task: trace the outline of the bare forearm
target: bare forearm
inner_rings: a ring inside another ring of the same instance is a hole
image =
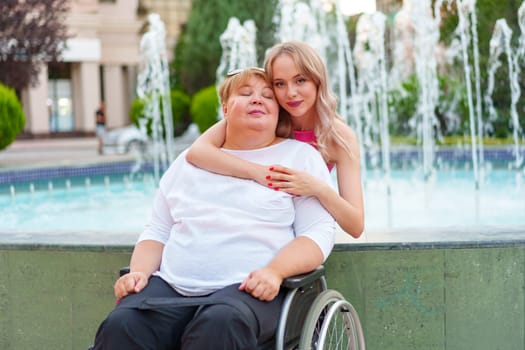
[[[161,262],[164,245],[157,241],[149,240],[145,240],[138,243],[135,248],[132,255],[130,265],[130,272],[142,272],[149,276],[160,268],[160,264]]]
[[[268,265],[268,268],[274,271],[283,279],[295,275],[312,271],[313,270],[323,263],[324,259],[323,253],[317,244],[312,240],[306,237],[298,237],[281,249]]]
[[[343,198],[329,186],[324,186],[315,194],[321,203],[325,208],[333,217],[341,228],[343,230],[355,238],[359,238],[364,229],[364,214],[361,206],[356,206]]]
[[[223,119],[211,127],[196,140],[189,149],[186,155],[186,160],[197,167],[213,172],[224,175],[247,179],[256,179],[258,173],[263,171],[260,166],[234,156],[225,152],[220,149],[224,145],[226,134],[226,123]]]
[[[252,163],[227,153],[216,147],[209,144],[201,143],[195,143],[188,152],[186,156],[187,161],[200,168],[216,173],[224,175],[247,179],[253,179],[255,175],[255,170],[258,165]]]

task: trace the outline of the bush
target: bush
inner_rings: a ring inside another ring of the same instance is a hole
[[[190,96],[183,91],[179,89],[173,89],[170,94],[171,98],[171,102],[173,122],[174,132],[174,136],[178,136],[182,135],[187,128],[191,123],[190,108],[190,104],[191,100]]]
[[[145,118],[144,111],[145,103],[143,99],[137,97],[132,103],[131,105],[130,112],[130,120],[134,125],[139,126],[139,120],[143,118]]]
[[[5,148],[12,143],[23,130],[25,123],[25,117],[20,103],[13,89],[11,89],[0,83],[0,150]]]
[[[187,128],[191,122],[191,118],[189,113],[190,101],[190,97],[182,90],[175,89],[170,91],[174,136],[180,136]],[[144,114],[145,100],[137,97],[131,104],[130,117],[131,122],[138,127],[140,127],[141,120],[146,119],[146,130],[148,135],[151,136],[152,132],[151,128],[152,120]],[[160,111],[162,114],[162,103],[160,100]]]
[[[419,84],[416,75],[412,75],[403,82],[400,89],[392,90],[389,93],[388,98],[388,102],[391,118],[389,128],[391,135],[416,135],[410,122],[416,113],[419,94]]]
[[[218,121],[218,116],[219,100],[215,84],[210,86],[199,91],[194,95],[191,104],[191,109],[190,109],[193,121],[198,127],[200,132],[202,133],[215,123]]]

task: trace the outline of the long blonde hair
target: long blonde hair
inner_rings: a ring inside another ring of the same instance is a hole
[[[334,141],[342,147],[352,156],[352,152],[348,142],[337,131],[334,126],[335,118],[345,121],[337,112],[337,100],[329,85],[326,67],[318,53],[310,46],[303,42],[297,41],[289,41],[274,45],[267,53],[265,59],[264,68],[273,83],[273,75],[272,66],[276,58],[284,54],[289,55],[303,74],[314,82],[317,88],[317,100],[315,105],[317,118],[315,122],[314,132],[317,139],[317,148],[327,163],[331,161],[327,152],[327,144]],[[289,137],[293,137],[292,123],[290,115],[282,108],[280,107],[281,119],[278,129],[279,136]]]

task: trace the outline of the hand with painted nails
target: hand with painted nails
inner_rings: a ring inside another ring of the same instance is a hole
[[[256,164],[254,164],[253,167],[251,166],[250,174],[250,178],[258,183],[263,186],[267,186],[268,182],[268,167],[264,165]]]
[[[305,172],[289,168],[279,165],[274,165],[268,168],[269,173],[266,177],[266,186],[283,191],[296,196],[307,196],[311,195],[315,196],[327,186],[325,182]]]

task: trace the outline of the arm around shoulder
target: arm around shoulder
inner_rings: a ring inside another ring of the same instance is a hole
[[[226,120],[221,120],[204,132],[190,147],[186,155],[186,160],[193,165],[206,170],[223,175],[254,180],[263,185],[266,184],[267,167],[241,159],[226,152],[220,149],[224,143],[226,135]]]
[[[226,134],[226,122],[224,119],[219,121],[207,130],[195,140],[186,153],[186,160],[195,166],[210,170],[206,168],[211,158],[212,160],[217,154],[224,143]]]

